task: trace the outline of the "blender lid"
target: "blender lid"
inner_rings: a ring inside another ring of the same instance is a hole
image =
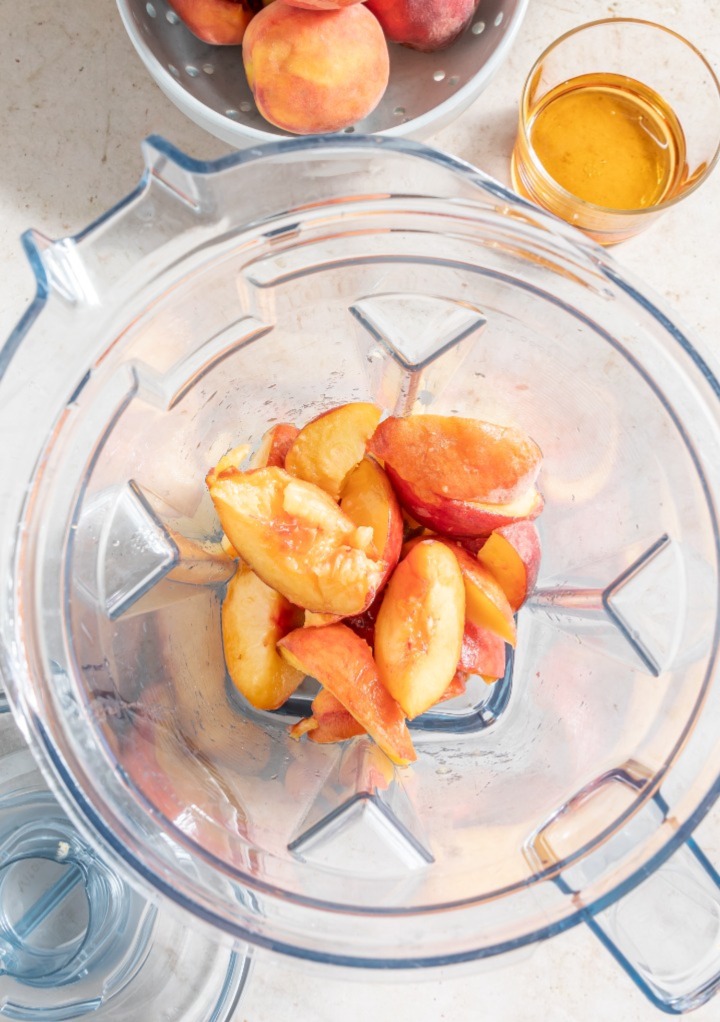
[[[720,757],[714,714],[720,711],[717,663],[720,464],[720,386],[684,330],[601,250],[470,167],[421,145],[384,138],[297,139],[201,164],[156,138],[145,145],[146,173],[136,191],[73,240],[24,239],[39,282],[37,300],[0,353],[0,423],[11,425],[23,443],[0,450],[4,527],[0,536],[0,572],[7,581],[0,623],[0,661],[14,710],[69,817],[104,861],[239,940],[324,962],[384,968],[440,964],[490,956],[557,932],[624,893],[680,846],[717,797]],[[392,409],[466,414],[522,425],[544,448],[543,558],[537,591],[519,614],[519,642],[505,679],[492,692],[478,682],[466,703],[420,718],[414,729],[419,762],[405,771],[392,769],[365,738],[341,749],[289,742],[287,722],[308,709],[309,689],[281,713],[258,713],[226,692],[218,614],[228,567],[214,553],[219,536],[202,478],[211,464],[239,441],[257,442],[271,420],[302,422],[333,404],[366,398]]]
[[[244,990],[250,960],[242,949],[221,948],[204,931],[184,925],[167,903],[158,907],[146,901],[99,858],[67,817],[48,788],[10,713],[0,715],[0,1017],[36,1022],[88,1017],[105,1020],[162,1019],[172,1022],[218,1022],[230,1020]]]

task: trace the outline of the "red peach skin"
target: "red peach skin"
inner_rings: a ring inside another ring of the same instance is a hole
[[[506,666],[505,641],[499,636],[491,632],[486,628],[481,628],[466,619],[460,658],[458,665],[458,671],[468,674],[480,675],[484,678],[498,679],[504,675]]]
[[[310,10],[335,10],[350,6],[363,0],[284,0],[290,6]]]
[[[326,689],[322,688],[312,703],[312,716],[304,721],[300,721],[290,729],[291,737],[297,737],[306,732],[310,740],[318,744],[330,744],[346,740],[366,733],[366,729],[358,723],[341,702]],[[312,724],[307,724],[308,719]]]
[[[541,462],[541,451],[522,430],[465,418],[429,415],[403,417],[390,417],[380,424],[368,443],[368,451],[381,460],[400,502],[420,524],[442,533],[457,536],[479,535],[521,519],[536,517],[542,509],[542,499],[534,487]]]
[[[186,26],[201,40],[212,45],[221,45],[236,46],[241,44],[246,30],[254,14],[251,5],[245,0],[169,0],[170,5],[175,11]]]
[[[432,52],[449,46],[469,23],[478,4],[478,0],[367,0],[367,6],[376,16],[389,40],[421,51]]]
[[[276,467],[284,468],[287,453],[300,431],[297,427],[289,423],[278,423],[270,428],[264,435],[257,451],[250,463],[250,468]]]
[[[534,589],[541,560],[541,546],[538,532],[534,522],[521,521],[500,529],[490,535],[477,554],[478,561],[490,571],[502,587],[513,610],[517,611]]]

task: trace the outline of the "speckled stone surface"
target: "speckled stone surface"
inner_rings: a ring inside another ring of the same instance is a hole
[[[228,149],[183,118],[150,80],[126,37],[112,0],[82,0],[60,5],[33,0],[18,4],[0,0],[0,37],[3,41],[0,65],[0,137],[4,142],[0,167],[0,338],[5,338],[33,294],[33,280],[17,239],[30,225],[53,237],[75,232],[129,191],[141,174],[140,139],[158,131],[194,156],[213,157]],[[238,1022],[337,1022],[359,1022],[368,1018],[406,1022],[491,1020],[497,1022],[652,1022],[660,1017],[587,930],[576,928],[515,959],[472,974],[448,974],[421,982],[417,975],[408,983],[358,982],[258,955],[251,983],[236,1013]],[[653,18],[685,34],[720,68],[720,21],[715,4],[693,0],[533,0],[511,55],[487,90],[461,118],[429,141],[507,182],[518,98],[524,77],[539,52],[562,32],[583,22],[611,15]],[[642,236],[615,249],[615,257],[673,305],[710,358],[720,365],[720,172]],[[720,860],[720,809],[700,825],[698,838],[717,864]],[[695,1012],[696,1022],[716,1022],[720,1017],[720,999]]]

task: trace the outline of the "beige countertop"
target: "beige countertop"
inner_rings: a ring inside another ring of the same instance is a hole
[[[4,149],[0,169],[0,339],[7,335],[33,295],[33,278],[18,242],[21,231],[34,226],[53,238],[75,232],[126,194],[136,183],[142,171],[139,142],[156,131],[194,156],[210,158],[228,149],[182,117],[148,77],[123,30],[112,0],[82,0],[54,6],[42,0],[0,0],[0,31],[2,39],[0,131]],[[586,928],[578,927],[502,966],[485,967],[475,975],[449,973],[425,982],[357,983],[259,957],[237,1015],[238,1022],[306,1022],[357,1022],[368,1017],[396,1022],[485,1019],[502,1022],[650,1022],[660,1017]],[[691,38],[720,70],[720,22],[715,5],[691,0],[532,0],[512,54],[484,94],[451,126],[427,141],[472,163],[507,183],[509,155],[515,132],[517,101],[525,74],[540,51],[562,32],[583,22],[614,15],[653,18]],[[720,173],[716,172],[703,187],[641,236],[616,248],[614,256],[672,305],[706,354],[720,362]],[[717,864],[720,860],[720,809],[699,827],[698,838]],[[697,1022],[720,1019],[720,1000],[695,1012]]]

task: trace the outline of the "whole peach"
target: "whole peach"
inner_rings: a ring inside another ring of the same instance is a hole
[[[367,7],[378,19],[389,40],[421,51],[432,52],[449,46],[469,23],[478,5],[478,0],[367,0]]]
[[[369,114],[381,99],[388,82],[389,58],[385,37],[377,20],[362,3],[336,10],[312,11],[290,6],[282,0],[276,0],[253,18],[243,39],[243,58],[247,79],[260,112],[271,124],[297,134],[333,132],[353,124]]]
[[[334,10],[339,9],[353,5],[363,0],[285,0],[288,5],[299,8],[311,10]]]
[[[249,0],[169,0],[170,5],[190,31],[204,42],[216,45],[239,45],[242,41],[245,31],[253,16],[257,4]]]

